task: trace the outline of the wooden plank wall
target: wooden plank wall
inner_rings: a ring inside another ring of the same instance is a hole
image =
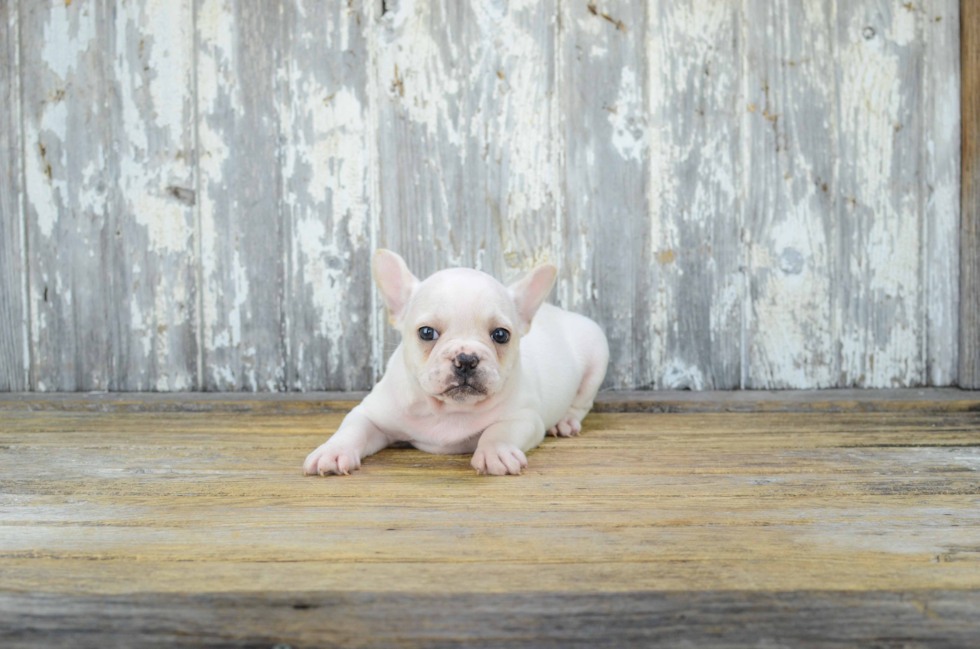
[[[965,388],[980,389],[980,4],[969,0],[961,0],[962,66],[962,157],[962,206],[960,282],[961,299],[960,306],[960,356],[959,361],[960,385]]]
[[[19,35],[19,14],[17,6],[8,2],[0,2],[0,391],[23,391],[28,389],[30,362],[28,341],[26,243],[22,213],[22,148],[20,122]]]
[[[705,389],[955,385],[963,364],[959,326],[960,22],[958,0],[785,0],[630,2],[624,0],[526,1],[385,0],[241,2],[221,1],[6,0],[0,3],[0,105],[4,106],[0,151],[0,390],[348,390],[369,388],[397,342],[370,284],[370,252],[381,245],[401,252],[420,276],[450,265],[471,265],[509,280],[544,259],[561,266],[554,300],[602,322],[613,352],[606,388]]]

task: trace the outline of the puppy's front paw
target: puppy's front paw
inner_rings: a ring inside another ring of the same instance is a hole
[[[479,446],[471,459],[471,464],[480,474],[499,475],[520,475],[522,470],[528,467],[527,459],[523,451],[512,444],[499,443],[489,446]]]
[[[328,443],[321,446],[308,455],[304,463],[304,474],[309,475],[325,475],[330,474],[349,475],[351,471],[359,469],[361,464],[359,455],[355,450],[342,447],[331,447]]]

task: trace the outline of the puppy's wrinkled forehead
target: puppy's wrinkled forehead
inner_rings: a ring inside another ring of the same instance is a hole
[[[516,308],[508,291],[501,283],[488,274],[473,269],[457,268],[439,271],[430,276],[420,284],[412,300],[412,311],[416,314],[423,312],[442,311],[463,317],[486,318],[503,313],[510,316]]]

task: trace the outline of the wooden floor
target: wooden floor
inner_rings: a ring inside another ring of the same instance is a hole
[[[548,439],[530,454],[525,476],[501,478],[474,475],[467,456],[435,456],[408,449],[389,449],[365,461],[362,470],[350,477],[303,477],[301,460],[336,428],[349,404],[336,396],[278,399],[7,396],[0,399],[0,646],[448,646],[647,646],[656,641],[696,646],[980,646],[980,394],[926,390],[870,394],[800,393],[792,397],[607,395],[598,409],[652,411],[592,413],[577,439]]]

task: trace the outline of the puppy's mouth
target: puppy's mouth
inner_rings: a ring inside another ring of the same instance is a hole
[[[439,395],[444,396],[452,399],[458,401],[464,400],[468,397],[485,395],[486,391],[484,387],[465,381],[448,388]]]

